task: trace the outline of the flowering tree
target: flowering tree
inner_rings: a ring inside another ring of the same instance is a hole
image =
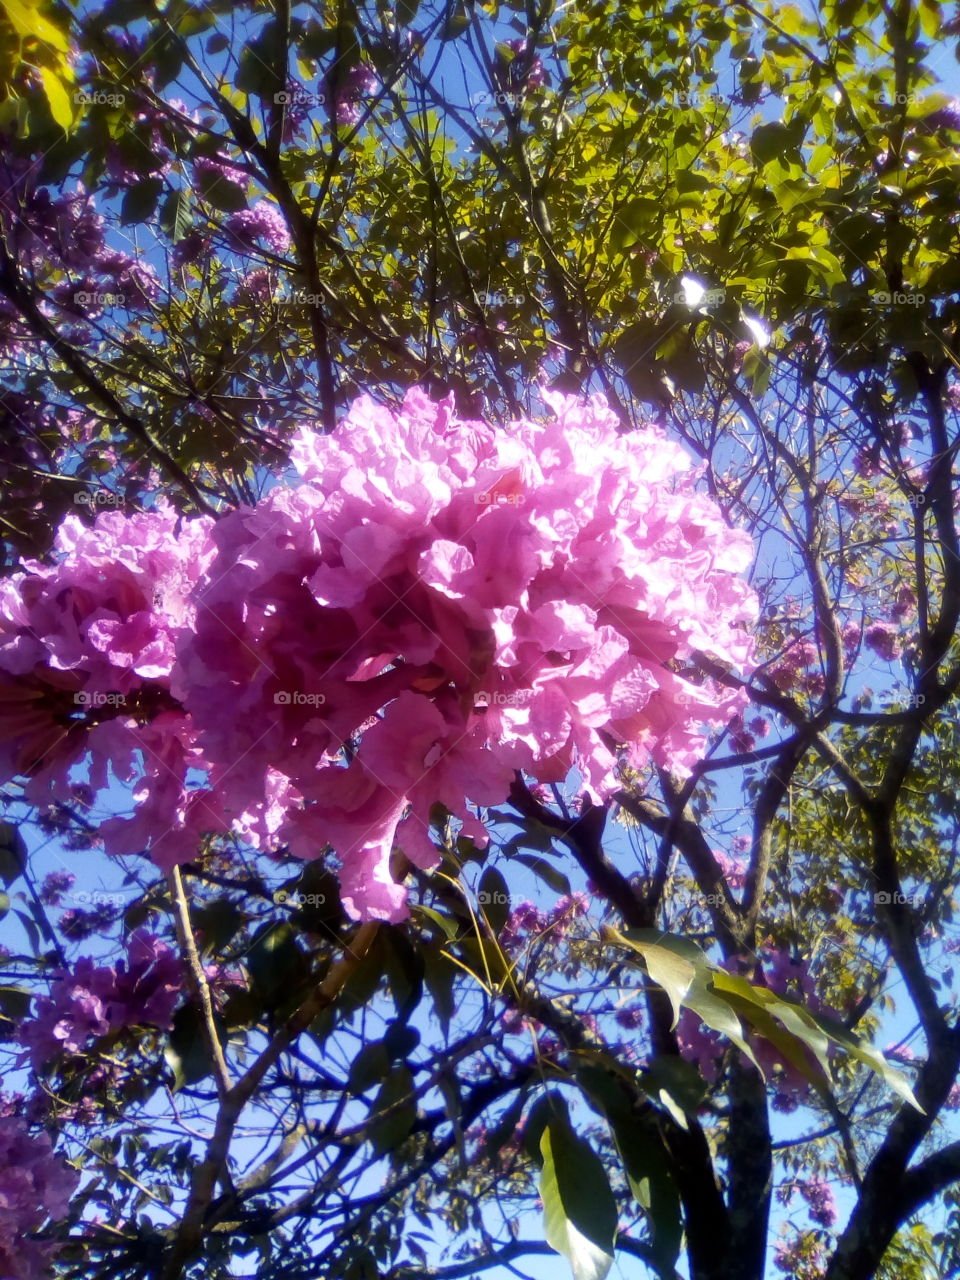
[[[28,0],[0,4],[0,289],[6,572],[0,588],[1,869],[9,929],[1,988],[0,1274],[15,1277],[462,1277],[564,1257],[578,1280],[609,1272],[709,1280],[950,1276],[958,1270],[960,1038],[953,986],[957,643],[957,108],[936,86],[933,55],[960,27],[939,3],[590,7],[105,4],[74,13]]]

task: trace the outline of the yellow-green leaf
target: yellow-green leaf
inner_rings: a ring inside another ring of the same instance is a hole
[[[76,118],[75,104],[65,84],[65,79],[58,69],[42,65],[38,70],[53,118],[66,133],[74,126]]]

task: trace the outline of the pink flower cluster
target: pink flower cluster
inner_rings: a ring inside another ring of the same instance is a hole
[[[29,151],[29,144],[0,129],[0,228],[26,271],[35,274],[38,282],[47,285],[41,308],[62,327],[61,334],[74,344],[86,345],[98,340],[98,333],[86,323],[112,305],[133,312],[147,306],[158,294],[159,282],[151,266],[122,251],[112,249],[107,245],[105,217],[97,213],[94,198],[79,181],[73,191],[54,195],[43,183],[43,166]],[[0,343],[10,355],[21,352],[20,342],[28,333],[16,311],[5,304],[0,311]]]
[[[49,996],[36,998],[34,1016],[20,1024],[19,1041],[27,1047],[33,1068],[38,1071],[61,1054],[74,1055],[83,1051],[91,1039],[128,1027],[147,1024],[169,1029],[172,1012],[180,996],[182,978],[180,961],[171,948],[142,928],[129,936],[126,959],[115,968],[97,966],[91,958],[81,958],[69,972],[63,973],[53,982]]]
[[[0,1275],[9,1280],[39,1280],[49,1274],[52,1246],[31,1237],[47,1219],[63,1218],[80,1176],[68,1168],[61,1157],[54,1156],[50,1139],[45,1132],[35,1136],[28,1132],[22,1120],[12,1116],[0,1117]]]
[[[326,81],[328,100],[333,102],[336,123],[341,126],[352,127],[359,123],[365,108],[380,89],[380,82],[373,69],[363,64],[358,64],[350,68],[341,78],[328,77]]]
[[[799,1182],[800,1193],[808,1206],[810,1218],[815,1222],[825,1227],[831,1227],[835,1224],[837,1217],[836,1205],[830,1184],[824,1179],[819,1177]]]
[[[541,911],[529,900],[520,901],[511,911],[499,936],[499,942],[505,949],[526,944],[549,932],[551,940],[556,941],[565,937],[569,934],[577,918],[586,915],[590,900],[585,893],[574,893],[559,898],[550,910]]]
[[[814,1232],[802,1232],[794,1235],[789,1244],[786,1239],[778,1241],[775,1247],[774,1262],[776,1267],[795,1280],[822,1280],[826,1266],[826,1252],[823,1241]]]
[[[505,48],[510,51],[510,59],[505,72],[498,77],[509,88],[519,92],[538,90],[548,83],[549,78],[540,57],[535,54],[525,39],[513,39],[505,41]]]
[[[256,246],[256,240],[263,240],[275,255],[284,255],[290,249],[290,237],[283,214],[267,201],[259,200],[250,208],[233,214],[227,219],[226,228],[231,246],[242,251],[248,251]]]
[[[585,402],[545,390],[552,419],[513,422],[504,430],[456,417],[451,399],[436,403],[414,388],[396,414],[363,396],[332,437],[302,428],[292,454],[304,483],[274,488],[256,507],[242,507],[218,519],[179,520],[165,504],[141,515],[100,514],[92,530],[69,517],[58,532],[56,565],[31,564],[0,591],[0,775],[29,774],[28,795],[40,804],[66,795],[68,767],[90,750],[93,786],[106,785],[108,763],[121,778],[139,778],[136,813],[101,827],[108,853],[148,852],[164,866],[194,857],[202,834],[233,830],[258,848],[286,846],[305,859],[336,852],[346,909],[357,918],[403,919],[406,895],[389,870],[394,846],[424,869],[439,860],[429,826],[439,804],[481,845],[488,839],[475,807],[503,803],[518,769],[537,782],[560,782],[576,767],[584,789],[603,800],[617,788],[620,764],[688,771],[704,750],[704,725],[720,728],[743,707],[743,696],[717,684],[684,679],[681,665],[700,649],[741,670],[751,662],[756,599],[741,576],[753,553],[748,535],[728,528],[715,504],[697,492],[687,455],[652,428],[625,435],[601,396]]]

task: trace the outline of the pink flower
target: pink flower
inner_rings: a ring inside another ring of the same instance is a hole
[[[170,1029],[172,1011],[181,994],[181,962],[167,945],[141,928],[128,937],[126,958],[117,968],[98,966],[88,957],[78,960],[71,971],[62,973],[51,985],[50,996],[36,997],[34,1015],[20,1023],[19,1039],[28,1049],[34,1071],[39,1071],[63,1054],[76,1055],[84,1051],[90,1040],[129,1026],[148,1024]]]
[[[380,87],[380,82],[371,68],[359,64],[350,68],[342,78],[328,81],[329,91],[333,91],[336,121],[340,126],[353,126],[359,122],[364,109]]]
[[[799,1190],[808,1206],[811,1219],[824,1227],[830,1227],[834,1225],[837,1215],[835,1202],[830,1185],[822,1177],[799,1182]]]
[[[227,182],[245,193],[249,183],[249,176],[242,170],[233,165],[224,156],[199,156],[193,160],[194,171],[197,175],[208,182]]]
[[[457,417],[451,398],[437,403],[413,388],[395,412],[361,396],[332,436],[302,428],[292,453],[303,483],[273,488],[255,507],[239,507],[217,520],[181,520],[163,502],[148,513],[98,515],[92,529],[74,516],[60,526],[54,566],[35,564],[0,586],[0,762],[2,777],[29,774],[28,798],[48,804],[70,788],[66,770],[89,748],[92,788],[102,789],[113,774],[135,785],[133,816],[112,817],[100,830],[109,853],[146,852],[164,868],[191,857],[204,834],[234,832],[262,849],[288,845],[298,856],[335,858],[347,908],[357,918],[402,919],[406,897],[390,871],[395,848],[424,869],[439,861],[430,826],[439,808],[480,845],[487,837],[478,809],[504,802],[519,769],[536,784],[561,783],[575,766],[590,798],[605,799],[620,785],[620,767],[656,763],[683,775],[702,755],[707,735],[744,711],[745,696],[709,680],[693,685],[673,669],[701,649],[743,671],[752,662],[756,598],[741,576],[752,558],[751,543],[699,492],[687,455],[654,427],[623,435],[605,400],[541,392],[552,417],[514,422],[504,431]],[[269,240],[276,211],[258,206],[236,217],[235,227]]]
[[[714,855],[728,884],[731,889],[740,889],[746,884],[746,868],[739,860],[730,858],[720,851],[714,851]],[[750,846],[750,837],[738,837],[734,844],[736,848],[737,841],[746,840],[746,849]]]
[[[62,1158],[54,1155],[51,1142],[46,1133],[31,1136],[22,1120],[8,1116],[0,1118],[0,1274],[13,1280],[40,1280],[49,1273],[54,1245],[34,1239],[33,1234],[49,1219],[60,1219],[66,1214],[69,1200],[79,1183],[79,1174],[68,1168]]]
[[[63,871],[55,871],[48,874],[43,881],[39,894],[41,901],[46,905],[55,906],[59,905],[61,896],[69,890],[76,881],[76,876],[69,872]]]
[[[271,251],[278,256],[285,254],[290,248],[290,237],[283,215],[274,206],[260,199],[253,207],[230,215],[225,225],[232,248],[248,250],[254,247],[257,240],[263,240]]]
[[[898,629],[891,624],[879,622],[867,628],[864,634],[865,643],[880,657],[886,661],[894,661],[902,651],[902,646]]]

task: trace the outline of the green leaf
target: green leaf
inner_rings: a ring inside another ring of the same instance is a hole
[[[309,972],[309,962],[297,943],[294,931],[288,924],[270,923],[263,928],[255,938],[246,957],[246,963],[256,995],[267,1009],[277,1009],[297,998],[297,994]]]
[[[398,1018],[406,1022],[422,997],[424,974],[424,959],[401,928],[388,926],[381,929],[380,935],[384,940],[384,950],[388,980]]]
[[[770,1042],[818,1088],[829,1087],[829,1039],[879,1074],[899,1096],[921,1111],[905,1077],[874,1048],[830,1018],[819,1015],[763,987],[755,985],[714,965],[697,945],[687,939],[650,930],[631,929],[621,933],[608,927],[603,930],[604,939],[638,953],[649,976],[667,990],[676,1011],[679,1004],[692,1010],[707,1025],[728,1038],[761,1069],[743,1035],[741,1017],[751,1024],[755,1032]],[[663,960],[662,951],[669,951],[692,966],[695,974],[682,994],[683,969]],[[651,953],[662,977],[657,977],[649,961]]]
[[[72,129],[76,120],[76,108],[68,87],[72,90],[73,80],[68,68],[66,73],[57,68],[41,65],[39,73],[51,114],[58,125],[66,132]]]
[[[693,1064],[679,1057],[667,1057],[662,1055],[655,1058],[639,1078],[640,1085],[649,1096],[663,1106],[683,1128],[687,1128],[687,1115],[695,1115],[706,1095],[706,1085],[701,1074]]]
[[[540,1146],[543,1163],[540,1180],[540,1192],[544,1207],[545,1234],[547,1242],[570,1261],[574,1280],[604,1280],[613,1265],[617,1220],[616,1204],[603,1163],[589,1145],[574,1132],[567,1119],[553,1117],[545,1127]]]
[[[544,1132],[549,1122],[556,1117],[568,1118],[568,1109],[564,1096],[554,1089],[548,1089],[538,1097],[531,1108],[523,1125],[522,1140],[525,1153],[542,1169],[543,1160],[541,1142]]]
[[[167,12],[166,16],[180,36],[186,39],[201,33],[209,28],[216,20],[206,4],[193,5],[189,4],[171,5]]]
[[[704,952],[693,941],[674,935],[662,934],[654,930],[629,929],[622,934],[606,926],[603,931],[604,938],[637,952],[643,957],[643,949],[655,946],[661,951],[668,951],[687,961],[695,972],[682,999],[682,1004],[697,1014],[703,1022],[729,1039],[760,1069],[750,1048],[743,1036],[743,1028],[729,1004],[710,988],[709,981],[714,968]]]
[[[491,984],[496,988],[502,988],[509,979],[510,967],[499,946],[488,938],[479,938],[474,935],[457,940],[456,946],[461,960],[483,985]]]
[[[577,1079],[588,1098],[604,1116],[611,1129],[628,1184],[637,1202],[646,1213],[650,1226],[653,1259],[661,1276],[675,1280],[675,1264],[680,1252],[683,1230],[679,1194],[669,1169],[667,1154],[656,1115],[650,1107],[639,1107],[616,1070],[591,1062],[577,1068]],[[699,1078],[696,1087],[688,1080],[684,1086],[703,1094],[705,1085],[692,1065],[684,1063]],[[652,1083],[663,1082],[664,1076],[657,1076]],[[670,1075],[672,1063],[665,1074]]]
[[[8,986],[0,986],[0,1009],[7,1020],[14,1023],[18,1023],[29,1015],[32,997],[29,991],[20,987],[10,985]]]
[[[151,0],[107,0],[106,4],[102,5],[97,15],[99,23],[103,26],[126,26],[134,22],[150,16],[154,11],[154,5]]]
[[[156,23],[150,30],[147,36],[147,46],[150,50],[153,69],[153,84],[156,89],[161,89],[177,78],[181,71],[184,59],[184,53],[174,37],[170,35],[162,24]]]
[[[702,975],[684,1002],[705,1024],[731,1041],[752,1061],[759,1071],[763,1074],[754,1054],[744,1037],[742,1025],[728,1002],[711,989]]]
[[[485,1160],[500,1153],[505,1144],[511,1139],[517,1130],[526,1101],[528,1085],[522,1085],[517,1097],[505,1111],[492,1129],[487,1131],[482,1150],[482,1159]],[[539,1143],[537,1153],[539,1157]]]
[[[404,1060],[419,1046],[421,1039],[420,1032],[415,1028],[400,1020],[393,1020],[386,1029],[383,1038],[383,1044],[391,1061],[399,1061]]]
[[[463,4],[461,3],[453,6],[447,6],[445,20],[439,32],[439,39],[445,42],[457,38],[470,27],[470,19]]]
[[[386,948],[382,930],[360,961],[352,971],[334,1007],[340,1019],[348,1018],[358,1009],[366,1005],[379,989],[384,978],[386,963]]]
[[[456,1009],[454,994],[454,982],[457,975],[457,968],[445,953],[433,946],[424,951],[425,970],[424,977],[441,1030],[445,1036],[449,1033],[450,1021]]]
[[[765,987],[754,986],[741,977],[718,970],[714,972],[712,986],[746,1019],[755,1025],[758,1031],[768,1039],[783,1046],[786,1042],[782,1036],[777,1037],[771,1032],[767,1018],[776,1018],[794,1040],[798,1040],[812,1052],[827,1078],[829,1073],[828,1040],[808,1012],[798,1005],[780,997]],[[794,1064],[803,1069],[804,1055],[792,1046]],[[804,1073],[810,1076],[808,1067]]]
[[[241,211],[247,207],[246,195],[236,184],[223,178],[214,171],[202,171],[198,175],[198,189],[202,197],[216,210],[229,213]]]
[[[389,1072],[379,1093],[372,1114],[368,1137],[377,1155],[385,1155],[401,1143],[409,1134],[416,1120],[413,1077],[406,1066],[395,1066]]]
[[[754,157],[760,165],[764,165],[776,158],[784,156],[795,144],[795,137],[792,131],[780,122],[770,122],[755,129],[751,139],[751,149]]]
[[[480,910],[485,917],[494,935],[498,935],[504,927],[510,910],[510,896],[506,882],[502,874],[495,867],[487,867],[480,878],[477,897]]]
[[[2,7],[8,20],[20,37],[34,37],[42,41],[46,45],[65,53],[69,47],[68,35],[41,13],[38,0],[3,0]]]
[[[41,949],[41,932],[34,920],[28,913],[17,908],[14,908],[14,913],[21,922],[27,934],[34,956],[38,956]]]
[[[440,928],[447,940],[455,938],[460,929],[460,922],[454,918],[444,915],[433,908],[420,904],[412,904],[413,915],[420,915],[431,921]]]
[[[922,1114],[926,1114],[916,1099],[905,1076],[885,1059],[882,1054],[866,1041],[846,1029],[841,1023],[821,1014],[809,1014],[813,1021],[832,1039],[852,1056],[862,1062],[873,1070],[889,1085],[892,1090]]]
[[[391,1060],[385,1043],[381,1040],[366,1044],[361,1048],[352,1062],[347,1082],[347,1090],[356,1097],[360,1095],[385,1078],[390,1070]]]
[[[159,225],[165,236],[174,244],[179,243],[190,232],[192,225],[192,218],[189,199],[185,191],[180,190],[172,192],[164,201],[159,212]]]
[[[26,864],[27,852],[23,838],[18,828],[10,823],[0,822],[0,880],[8,887],[19,878]]]
[[[658,941],[641,939],[636,936],[640,931],[632,931],[627,935],[620,935],[623,941],[641,956],[646,970],[652,980],[664,989],[670,1000],[674,1015],[672,1026],[676,1027],[682,1005],[696,976],[695,963],[689,958],[679,954],[676,948],[663,945]],[[653,938],[658,936],[650,930]]]
[[[211,1067],[205,1044],[202,1013],[194,1003],[188,1003],[176,1011],[163,1055],[174,1074],[174,1092],[188,1085],[197,1083],[210,1075]]]
[[[221,954],[235,937],[248,918],[237,903],[228,898],[217,898],[192,911],[195,928],[202,934],[202,950],[204,954]]]

